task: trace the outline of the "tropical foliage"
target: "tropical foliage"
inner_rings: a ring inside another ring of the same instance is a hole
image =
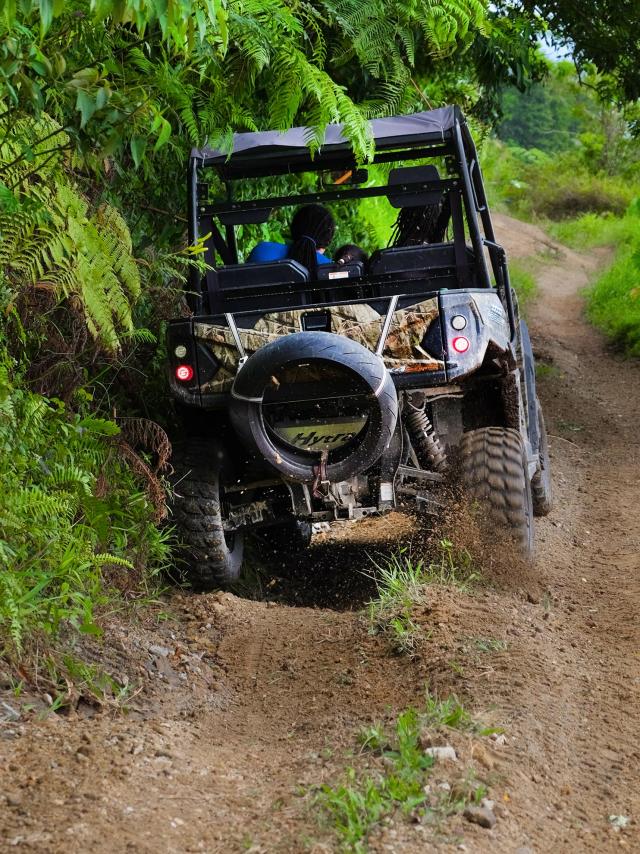
[[[545,86],[535,84],[527,93],[505,92],[503,96],[503,119],[496,129],[501,141],[493,140],[483,147],[483,164],[491,198],[505,209],[523,218],[541,219],[548,230],[559,240],[582,251],[595,247],[609,247],[614,251],[613,264],[599,274],[587,294],[588,317],[608,335],[614,345],[632,356],[640,355],[640,151],[636,136],[639,105],[627,104],[622,108],[610,99],[601,97],[601,79],[593,67],[578,73],[570,63],[562,62],[552,66]]]
[[[226,147],[233,131],[307,124],[311,149],[320,145],[326,123],[341,120],[360,160],[372,156],[368,118],[459,102],[485,133],[501,111],[500,90],[512,85],[521,91],[548,72],[536,45],[546,22],[525,3],[488,4],[487,0],[152,0],[5,0],[0,5],[0,279],[3,344],[0,353],[0,645],[17,650],[32,629],[54,633],[64,626],[96,631],[96,607],[110,599],[114,565],[125,574],[152,572],[168,560],[167,536],[154,525],[161,513],[162,485],[147,456],[135,452],[114,425],[114,411],[166,420],[166,400],[162,392],[162,322],[179,310],[176,292],[189,264],[197,263],[198,247],[186,250],[184,164],[189,147],[206,143]],[[628,91],[633,82],[631,18],[627,17],[628,50],[620,60],[603,57],[597,87]],[[345,240],[381,230],[375,210],[369,223],[354,208],[339,224]],[[147,427],[138,433],[157,442],[159,434]]]
[[[637,26],[638,10],[636,0],[597,0],[591,3],[577,3],[573,0],[521,0],[518,4],[535,20],[547,27],[557,45],[563,45],[572,54],[579,70],[593,63],[603,75],[598,81],[598,91],[606,97],[614,97],[621,102],[632,102],[640,98],[640,39]],[[511,0],[506,0],[498,4],[499,8],[512,6]]]
[[[586,212],[623,214],[640,188],[640,148],[634,135],[639,106],[630,103],[623,108],[597,95],[600,77],[593,67],[579,74],[570,62],[548,64],[548,72],[544,83],[534,83],[525,94],[510,89],[501,96],[502,118],[496,127],[497,141],[486,145],[483,154],[485,176],[488,180],[491,197],[520,217],[559,220],[578,216]]]
[[[148,573],[161,568],[168,560],[167,538],[153,524],[155,510],[131,471],[123,463],[116,441],[121,430],[113,422],[94,416],[68,412],[61,400],[50,400],[21,388],[15,366],[4,349],[0,350],[0,562],[0,640],[19,652],[29,631],[54,634],[66,623],[83,632],[100,633],[93,614],[111,598],[102,568],[119,566],[128,574],[143,566]]]
[[[8,280],[16,290],[34,288],[53,291],[62,297],[78,299],[82,304],[89,329],[111,351],[118,349],[120,334],[133,335],[132,304],[140,294],[140,275],[132,254],[131,236],[123,218],[113,206],[105,203],[91,210],[88,201],[76,188],[66,173],[63,152],[69,145],[69,138],[57,123],[42,112],[39,118],[25,117],[16,122],[10,135],[0,142],[0,162],[3,166],[4,190],[0,212],[0,263]],[[22,156],[26,146],[30,146],[29,160]]]

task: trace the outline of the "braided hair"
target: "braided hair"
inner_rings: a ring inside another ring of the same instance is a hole
[[[291,221],[291,234],[293,243],[289,250],[288,257],[298,262],[307,268],[312,281],[317,279],[317,254],[318,249],[326,248],[333,238],[336,226],[331,212],[321,204],[310,204],[298,208]]]
[[[389,244],[395,247],[417,245],[442,242],[445,236],[450,214],[450,206],[448,196],[436,203],[418,207],[407,207],[401,209],[395,221]]]

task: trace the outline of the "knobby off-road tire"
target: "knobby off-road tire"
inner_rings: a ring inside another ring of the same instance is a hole
[[[534,476],[531,483],[534,514],[538,516],[547,516],[551,510],[553,505],[553,496],[551,476],[551,470],[547,435],[543,413],[539,401],[536,401],[536,409],[538,422],[539,444],[539,467]]]
[[[180,539],[185,547],[183,572],[194,587],[200,590],[209,590],[228,585],[240,576],[244,549],[244,533],[225,535],[223,528],[222,505],[220,490],[220,468],[215,446],[211,442],[193,441],[186,447],[174,448],[172,462],[174,473],[171,479],[174,493],[172,503],[173,519]]]
[[[497,427],[488,427],[465,433],[461,442],[462,462],[462,474],[468,495],[480,503],[480,514],[509,532],[523,555],[529,557],[533,551],[533,502],[524,447],[519,433],[512,429]]]

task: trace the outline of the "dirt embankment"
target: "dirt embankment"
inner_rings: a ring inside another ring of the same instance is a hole
[[[384,641],[371,635],[357,610],[372,592],[370,584],[359,572],[383,541],[408,542],[418,533],[402,516],[362,523],[354,539],[317,543],[308,557],[308,581],[287,586],[277,579],[263,591],[264,602],[223,593],[197,597],[177,593],[145,626],[113,620],[101,655],[114,672],[124,669],[144,686],[127,715],[94,714],[88,706],[65,718],[6,720],[0,726],[0,756],[3,784],[0,799],[0,849],[46,852],[333,851],[337,845],[328,828],[319,825],[308,790],[319,782],[339,780],[360,727],[421,702],[426,684],[442,696],[454,690],[471,710],[505,727],[506,741],[486,749],[477,773],[489,781],[499,820],[491,831],[454,819],[432,842],[441,850],[555,852],[640,850],[640,625],[637,618],[640,601],[640,365],[620,360],[606,349],[600,336],[582,321],[580,292],[599,261],[564,250],[536,228],[497,216],[496,229],[512,255],[538,257],[541,296],[532,312],[534,347],[547,366],[539,384],[550,432],[557,509],[537,525],[539,552],[533,568],[500,567],[491,586],[469,594],[433,588],[420,618],[431,633],[414,660],[390,656]],[[423,851],[432,839],[415,825],[396,823],[377,837],[376,851]],[[609,816],[629,817],[627,827],[616,830]],[[460,754],[477,765],[472,744]],[[20,702],[7,692],[2,697],[15,707]]]

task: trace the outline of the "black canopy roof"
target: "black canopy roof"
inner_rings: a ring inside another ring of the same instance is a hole
[[[192,150],[191,157],[199,160],[202,165],[221,165],[229,161],[236,163],[257,159],[300,157],[308,153],[312,131],[305,127],[296,127],[284,132],[276,131],[265,131],[234,134],[232,152],[205,148]],[[374,119],[369,122],[377,150],[394,147],[431,144],[446,141],[447,133],[454,127],[456,119],[463,120],[459,107],[447,106],[430,111],[401,116]],[[342,124],[329,124],[326,129],[320,155],[342,151],[351,151],[351,146],[344,134]]]

